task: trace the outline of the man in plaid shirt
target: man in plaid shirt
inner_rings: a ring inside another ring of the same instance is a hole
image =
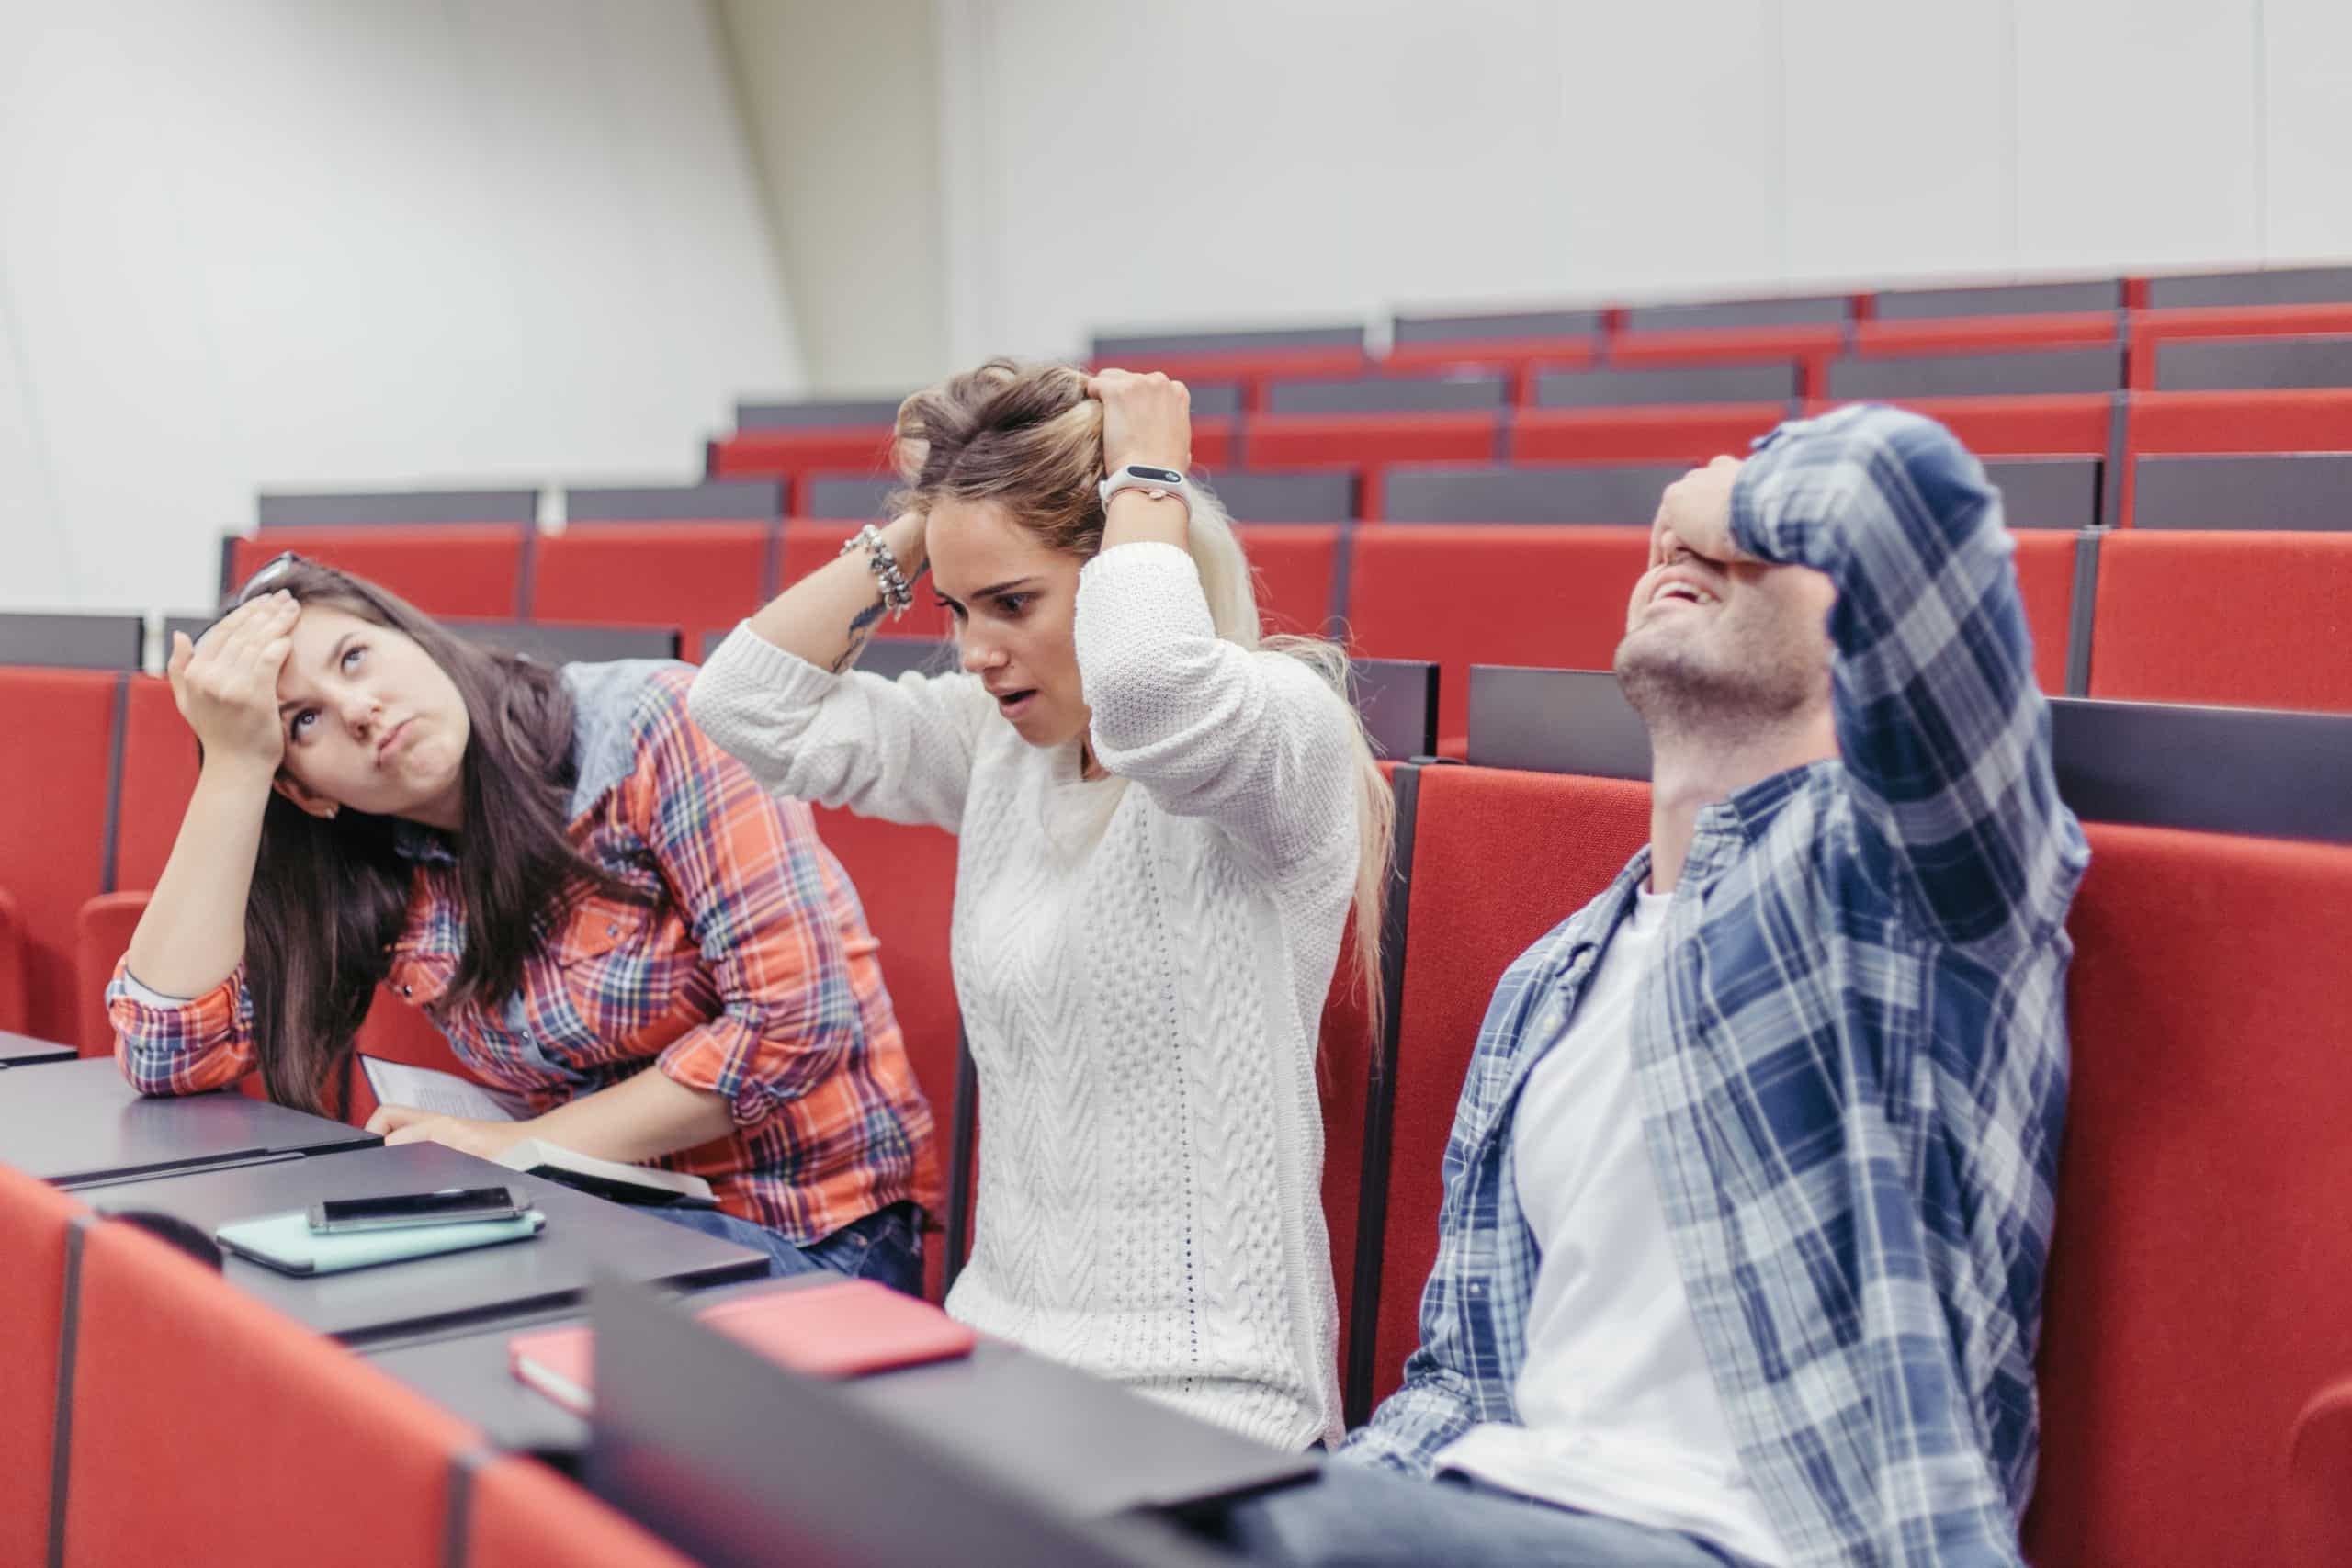
[[[1445,1158],[1442,1239],[1403,1386],[1344,1447],[1322,1483],[1238,1509],[1231,1531],[1258,1555],[1306,1563],[2014,1564],[2038,1447],[2033,1363],[2067,1078],[2064,919],[2089,852],[2054,786],[2047,730],[1998,500],[1979,465],[1936,423],[1866,406],[1782,426],[1745,464],[1723,457],[1667,491],[1616,662],[1623,688],[1649,727],[1655,757],[1652,840],[1608,891],[1516,961],[1487,1014]]]

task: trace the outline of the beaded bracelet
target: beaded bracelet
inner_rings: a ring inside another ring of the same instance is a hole
[[[847,555],[862,546],[868,554],[868,569],[877,579],[884,604],[894,620],[903,616],[913,605],[912,591],[880,528],[870,522],[844,543],[841,553]]]

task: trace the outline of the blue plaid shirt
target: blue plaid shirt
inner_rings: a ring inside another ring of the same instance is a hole
[[[2037,1452],[2034,1360],[2067,1076],[2064,919],[2089,851],[2054,787],[2047,728],[1997,498],[1977,462],[1936,423],[1881,407],[1782,425],[1742,469],[1731,504],[1734,538],[1757,558],[1819,569],[1836,581],[1834,708],[1841,757],[1769,778],[1705,810],[1671,904],[1659,962],[1634,1005],[1630,1043],[1673,1251],[1747,1474],[1795,1562],[1852,1565],[2015,1563]],[[1649,873],[1645,850],[1607,892],[1520,957],[1500,982],[1480,1033],[1444,1160],[1441,1240],[1404,1385],[1346,1445],[1345,1455],[1426,1475],[1442,1449],[1477,1422],[1512,1422],[1539,1251],[1514,1194],[1511,1122],[1518,1095]]]

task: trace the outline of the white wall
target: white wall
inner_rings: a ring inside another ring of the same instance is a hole
[[[718,0],[718,13],[740,88],[792,313],[810,384],[834,393],[899,394],[947,374],[946,290],[940,262],[940,143],[933,0]]]
[[[713,17],[699,0],[79,0],[0,6],[0,607],[200,607],[211,601],[220,528],[250,519],[254,489],[695,476],[703,435],[724,426],[739,389],[797,389],[803,374]]]
[[[951,342],[960,361],[989,352],[1074,353],[1098,327],[1359,318],[1391,309],[1791,288],[1902,276],[1995,276],[2352,256],[2352,8],[2335,0],[941,0]]]

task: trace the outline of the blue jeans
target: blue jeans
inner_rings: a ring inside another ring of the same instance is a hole
[[[1741,1561],[1692,1537],[1545,1504],[1456,1475],[1431,1482],[1350,1462],[1327,1463],[1319,1479],[1238,1503],[1208,1533],[1256,1562],[1314,1568],[1411,1568],[1435,1563],[1458,1568],[1740,1568]]]
[[[673,1223],[767,1254],[771,1278],[824,1270],[848,1277],[874,1280],[903,1293],[922,1298],[924,1289],[920,1210],[910,1201],[899,1201],[867,1215],[806,1247],[794,1244],[777,1232],[720,1211],[682,1208],[654,1208],[648,1211]]]

